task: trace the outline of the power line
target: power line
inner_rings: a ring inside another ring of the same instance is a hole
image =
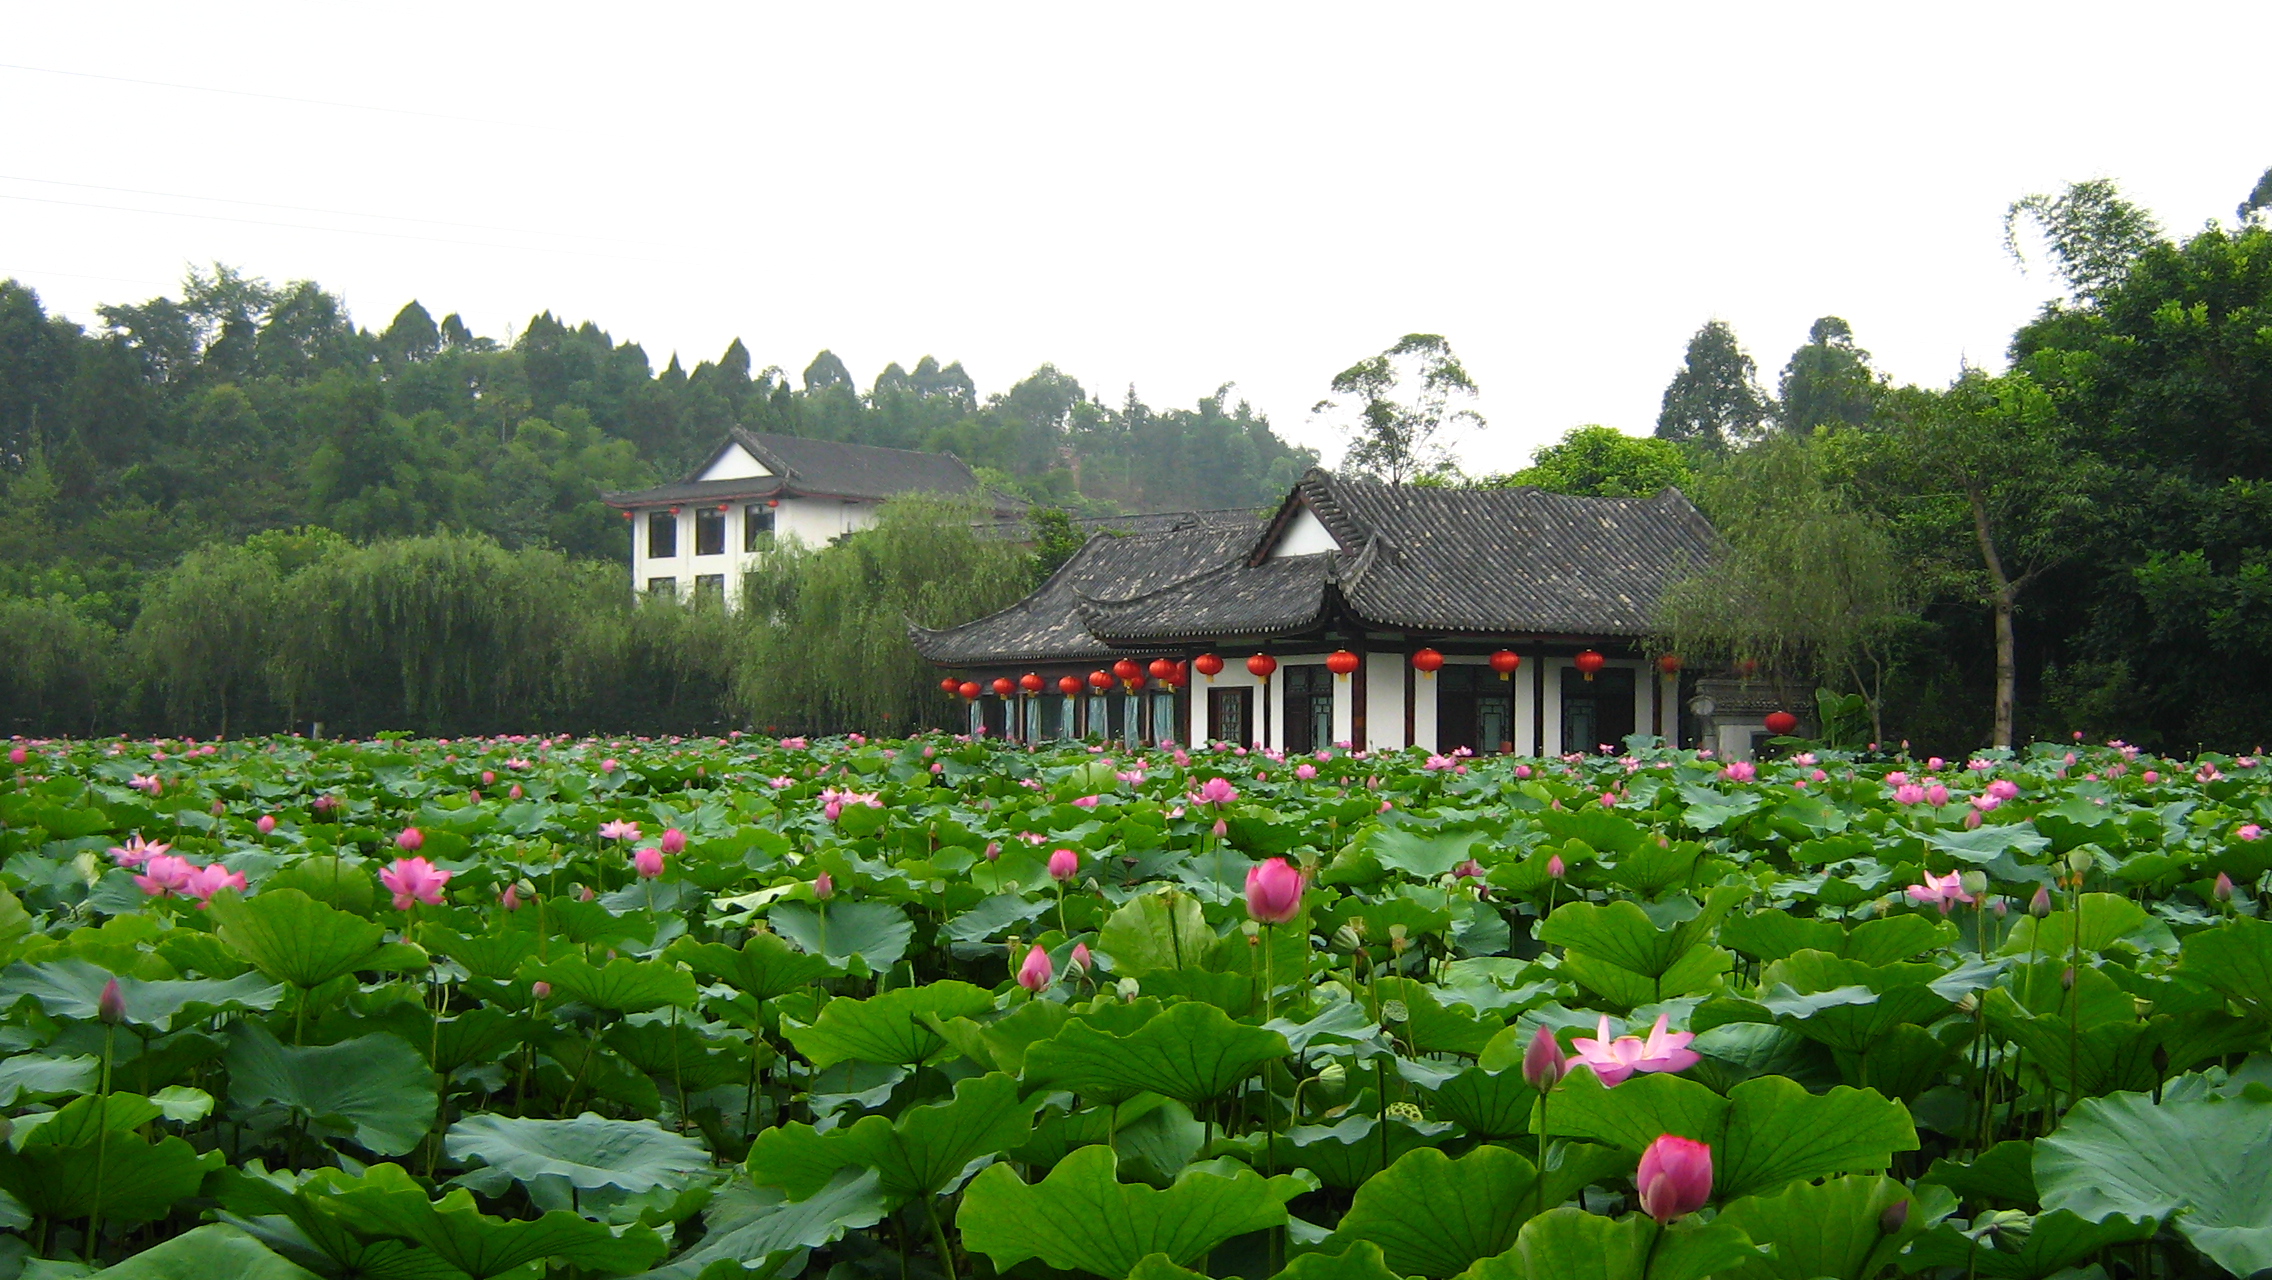
[[[244,90],[151,80],[17,64],[0,63],[0,70],[120,83],[185,91],[359,111],[415,117],[459,123],[470,123],[503,127],[502,122],[408,109],[298,97]]]
[[[405,222],[464,229],[494,231],[512,234],[534,234],[619,243],[633,243],[613,237],[522,227],[512,227],[489,224],[471,224],[441,219],[353,211],[133,188],[129,188],[0,174],[0,181],[15,182],[145,196],[385,221]]]
[[[570,249],[482,242],[408,233],[343,227],[330,227],[184,211],[148,209],[91,202],[5,193],[0,193],[0,199],[126,213],[191,219],[300,230],[538,253],[545,253],[620,261],[647,261],[614,254],[604,254]]]

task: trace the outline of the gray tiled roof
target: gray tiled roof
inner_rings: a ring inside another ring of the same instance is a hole
[[[1574,497],[1525,488],[1497,490],[1419,488],[1337,477],[1313,468],[1268,521],[1193,526],[1165,534],[1094,538],[1041,589],[1012,609],[961,627],[913,632],[919,652],[944,665],[1091,659],[1188,642],[1301,634],[1345,623],[1425,634],[1536,635],[1618,638],[1647,635],[1657,601],[1669,584],[1714,556],[1716,534],[1676,489],[1638,500]],[[1283,527],[1304,509],[1314,513],[1345,550],[1276,559],[1265,558]]]
[[[882,500],[910,492],[971,493],[981,488],[970,468],[951,454],[896,449],[747,431],[738,429],[682,481],[644,490],[603,493],[603,502],[625,507],[750,496],[814,496]],[[742,480],[701,481],[697,478],[732,444],[738,444],[776,474]],[[999,495],[989,495],[999,509],[1005,505]],[[727,487],[711,493],[711,486]]]
[[[1259,516],[1236,518],[1209,513],[1211,519],[1191,518],[1178,527],[1150,533],[1094,535],[1034,593],[1008,609],[960,626],[939,629],[909,628],[917,650],[927,659],[945,665],[1073,661],[1118,657],[1125,653],[1089,634],[1077,612],[1084,601],[1141,595],[1236,561],[1248,550],[1262,525]]]

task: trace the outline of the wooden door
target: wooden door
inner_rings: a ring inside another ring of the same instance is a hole
[[[1210,688],[1208,703],[1208,734],[1211,740],[1231,742],[1240,745],[1252,745],[1251,725],[1252,690],[1248,688]]]

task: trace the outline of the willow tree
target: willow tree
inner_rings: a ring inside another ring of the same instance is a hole
[[[118,683],[117,638],[109,626],[81,614],[62,598],[0,598],[0,671],[0,728],[10,733],[47,736],[92,734],[104,714]]]
[[[937,687],[937,673],[914,652],[906,629],[911,621],[929,627],[952,625],[988,614],[1020,599],[1030,587],[1029,555],[1021,546],[977,533],[982,513],[970,505],[934,496],[913,495],[886,503],[875,526],[820,549],[784,545],[745,580],[744,610],[752,619],[737,666],[735,700],[752,723],[771,732],[860,730],[895,733],[944,720],[949,710]]]
[[[276,560],[254,548],[211,546],[191,551],[179,564],[152,580],[128,638],[130,654],[154,680],[162,696],[169,725],[176,732],[207,731],[225,738],[233,726],[276,727],[260,722],[270,705],[268,676],[282,576]]]
[[[1901,634],[1915,619],[1924,598],[1923,584],[1878,521],[1854,506],[1825,478],[1812,441],[1783,438],[1738,453],[1697,480],[1694,494],[1723,537],[1723,555],[1670,587],[1660,602],[1658,626],[1673,652],[1754,664],[1778,680],[1799,677],[1859,692],[1868,703],[1874,737],[1883,741],[1883,694]]]

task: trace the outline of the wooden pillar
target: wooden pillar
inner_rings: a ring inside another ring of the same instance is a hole
[[[1663,739],[1664,705],[1662,673],[1656,670],[1653,664],[1645,664],[1642,670],[1651,681],[1652,734]]]
[[[1352,693],[1352,750],[1368,750],[1367,716],[1369,677],[1368,651],[1360,645],[1355,651],[1360,663],[1352,676],[1354,683]]]
[[[1258,741],[1247,744],[1251,747],[1268,748],[1271,734],[1271,683],[1276,674],[1274,670],[1272,675],[1263,677],[1257,687],[1257,705],[1254,723],[1258,728]]]
[[[1545,724],[1545,668],[1546,656],[1543,651],[1537,654],[1533,664],[1534,704],[1534,721],[1533,756],[1541,756],[1545,754],[1543,733]]]
[[[1412,650],[1408,641],[1403,656],[1403,717],[1404,747],[1410,748],[1416,745],[1416,670],[1412,664]]]

